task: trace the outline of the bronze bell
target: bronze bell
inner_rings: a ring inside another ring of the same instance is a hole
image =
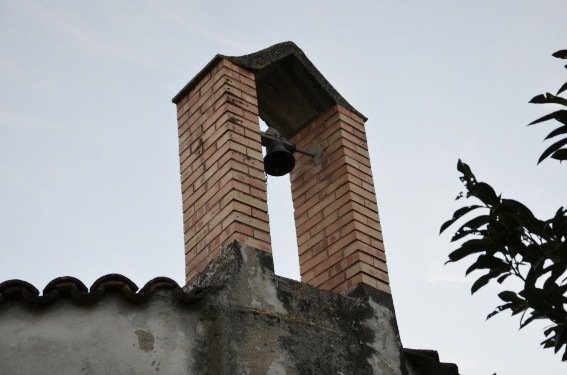
[[[271,140],[267,142],[266,149],[266,154],[264,158],[264,169],[267,174],[273,176],[282,176],[292,171],[295,165],[295,159],[292,153],[284,143],[276,140]]]

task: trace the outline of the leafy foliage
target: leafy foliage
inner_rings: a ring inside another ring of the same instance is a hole
[[[542,117],[529,124],[532,125],[547,121],[553,119],[559,121],[562,125],[548,134],[545,140],[561,135],[567,134],[567,110],[562,109]],[[538,160],[538,164],[549,157],[562,161],[567,160],[567,137],[555,142],[544,151]],[[567,90],[567,81],[560,88],[555,95],[548,93],[538,95],[531,99],[529,103],[542,104],[557,104],[567,108],[567,100],[559,95]],[[560,50],[551,55],[562,59],[567,59],[567,50]]]
[[[472,286],[471,291],[475,292],[493,280],[501,284],[510,276],[522,280],[523,289],[516,291],[502,291],[498,297],[504,302],[488,315],[487,319],[505,310],[510,310],[512,315],[521,314],[520,329],[537,319],[546,319],[552,324],[544,330],[545,340],[541,343],[546,348],[554,348],[556,354],[566,345],[562,359],[567,362],[567,209],[561,207],[552,218],[544,221],[539,219],[524,205],[518,201],[501,198],[489,184],[477,181],[469,166],[459,160],[457,170],[463,174],[460,178],[466,189],[466,194],[462,193],[456,198],[475,198],[480,204],[464,207],[456,211],[451,219],[442,225],[441,232],[463,220],[451,240],[461,243],[450,255],[447,263],[459,261],[468,256],[476,256],[476,260],[466,271],[466,275],[476,270],[487,270],[485,274],[479,276]],[[465,216],[470,217],[473,212],[477,215],[465,220]]]

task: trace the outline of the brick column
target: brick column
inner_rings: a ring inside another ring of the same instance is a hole
[[[373,182],[363,119],[339,105],[335,105],[294,136],[293,140],[300,147],[306,150],[318,145],[322,150],[320,163],[314,163],[310,157],[296,154],[296,166],[291,175],[291,180],[302,280],[322,289],[343,292],[362,282],[389,293],[390,289],[378,210]]]
[[[236,240],[264,251],[271,252],[271,244],[268,221],[266,182],[263,167],[262,150],[254,74],[224,59],[216,59],[199,74],[180,98],[176,98],[179,133],[179,150],[181,166],[186,274],[187,282],[203,269],[209,261],[218,256],[223,245]]]

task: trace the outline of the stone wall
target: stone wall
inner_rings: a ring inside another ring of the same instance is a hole
[[[59,287],[59,295],[30,297],[26,289],[9,282],[0,285],[0,373],[7,374],[232,374],[408,374],[390,295],[362,284],[346,296],[318,289],[309,285],[274,275],[271,254],[235,243],[224,250],[206,269],[181,291],[179,287],[149,287],[133,294],[127,284],[109,280],[93,289],[89,298],[84,291],[82,300],[76,288]],[[42,297],[50,300],[37,303]]]

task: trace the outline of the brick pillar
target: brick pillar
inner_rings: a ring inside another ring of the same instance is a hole
[[[390,288],[376,198],[373,182],[363,119],[339,105],[335,105],[292,138],[300,148],[310,149],[318,145],[322,150],[320,163],[314,163],[310,157],[296,154],[296,166],[291,175],[291,180],[302,280],[322,289],[343,292],[360,283],[364,283],[389,293]]]
[[[181,167],[186,273],[187,282],[203,269],[209,261],[218,256],[223,245],[236,240],[264,251],[271,252],[267,207],[266,179],[264,174],[256,89],[254,74],[224,59],[216,59],[189,84],[189,90],[184,89],[182,97],[176,98],[179,133],[179,150]]]

